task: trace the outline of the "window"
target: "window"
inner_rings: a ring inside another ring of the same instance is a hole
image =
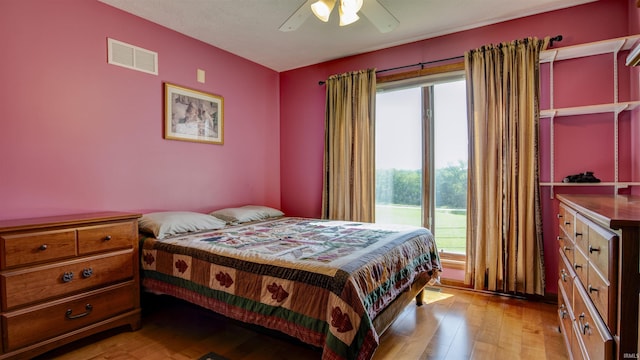
[[[378,93],[376,99],[376,155],[376,207],[375,212],[376,222],[406,224],[418,226],[422,226],[422,184],[423,180],[422,163],[422,133],[421,88],[410,88]]]
[[[433,108],[434,146],[433,153],[434,161],[433,165],[435,176],[435,218],[434,223],[437,234],[437,244],[440,250],[450,253],[466,253],[466,220],[468,141],[466,105],[466,84],[464,79],[433,85],[434,104]]]
[[[439,249],[444,258],[457,259],[463,262],[466,249],[466,204],[468,149],[467,140],[466,88],[463,72],[455,72],[433,76],[379,84],[376,102],[376,222],[408,224],[427,227],[433,232]]]

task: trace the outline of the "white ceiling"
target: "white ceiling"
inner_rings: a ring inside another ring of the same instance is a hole
[[[306,0],[98,0],[105,3],[247,59],[279,72],[343,57],[416,41],[512,19],[591,2],[596,0],[377,0],[401,22],[395,30],[382,34],[362,15],[360,21],[345,27],[338,26],[337,5],[328,23],[321,22],[312,13],[296,31],[284,32],[277,30]]]

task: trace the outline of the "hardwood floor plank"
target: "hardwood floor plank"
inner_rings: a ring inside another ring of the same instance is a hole
[[[493,302],[487,301],[484,310],[484,315],[481,328],[476,340],[482,343],[493,345],[497,346],[500,332],[500,328],[502,321],[503,313],[502,309]]]
[[[420,359],[458,360],[463,359],[532,359],[567,360],[562,335],[558,331],[556,305],[525,301],[520,299],[444,287],[439,291],[426,291],[424,306],[410,304],[380,339],[380,345],[373,360]],[[136,332],[120,331],[107,332],[63,347],[37,358],[37,360],[51,359],[66,360],[145,360],[168,359],[179,360],[196,359],[209,352],[215,352],[232,360],[281,360],[320,359],[320,350],[285,336],[263,331],[222,317],[202,308],[173,299],[152,297],[153,303],[143,306],[143,327]]]
[[[516,312],[522,308],[506,305],[505,305],[499,333],[498,344],[499,353],[508,353],[519,354],[522,343],[522,332],[521,313]]]
[[[497,347],[496,345],[492,344],[485,343],[480,341],[476,341],[472,350],[472,352],[469,358],[480,360],[492,360],[496,359]]]

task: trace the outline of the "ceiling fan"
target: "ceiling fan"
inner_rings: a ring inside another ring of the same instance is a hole
[[[284,32],[293,31],[300,27],[309,16],[313,13],[318,19],[327,22],[336,4],[340,18],[340,26],[344,26],[353,23],[359,19],[358,12],[362,13],[380,32],[385,33],[392,31],[400,22],[377,0],[307,0],[280,26],[279,30]]]

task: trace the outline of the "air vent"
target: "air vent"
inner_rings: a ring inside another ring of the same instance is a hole
[[[115,65],[156,75],[158,75],[157,57],[157,53],[132,45],[123,42],[108,38],[108,63]]]

